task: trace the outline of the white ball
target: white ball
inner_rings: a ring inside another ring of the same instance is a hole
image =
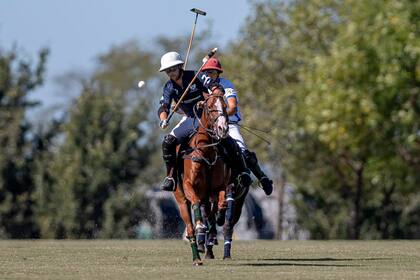
[[[138,82],[138,87],[140,88],[144,86],[145,85],[145,81],[142,81],[142,80]]]

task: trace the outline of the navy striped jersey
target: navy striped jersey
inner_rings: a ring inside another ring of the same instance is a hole
[[[191,86],[187,94],[183,99],[179,107],[186,115],[190,117],[194,117],[193,106],[199,101],[204,100],[203,92],[207,92],[210,85],[213,86],[217,83],[204,74],[200,73],[197,78]],[[194,71],[184,71],[182,78],[182,88],[172,80],[167,81],[163,89],[163,94],[160,100],[160,105],[165,107],[169,109],[173,100],[177,103],[184,92],[188,85],[196,74]]]

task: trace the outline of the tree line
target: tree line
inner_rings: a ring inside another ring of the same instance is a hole
[[[255,135],[245,134],[248,142],[274,176],[278,175],[280,163],[288,180],[295,187],[293,203],[297,211],[299,225],[310,232],[311,238],[322,239],[338,238],[357,239],[420,238],[420,158],[419,25],[420,4],[416,1],[358,1],[318,0],[270,1],[253,1],[251,12],[237,39],[229,43],[219,56],[225,69],[223,75],[232,81],[238,89],[241,109],[247,126],[269,131],[270,147]],[[160,136],[156,116],[156,108],[165,76],[157,74],[160,56],[166,51],[175,50],[184,53],[188,40],[186,36],[177,38],[156,38],[156,48],[146,48],[136,41],[123,43],[98,56],[96,69],[89,76],[66,77],[77,84],[80,92],[59,118],[47,119],[37,123],[28,117],[28,112],[40,104],[29,99],[29,94],[43,84],[49,50],[41,50],[35,63],[22,58],[16,50],[0,50],[0,238],[134,238],[140,221],[154,221],[144,193],[162,180],[163,170],[160,148]],[[195,48],[196,62],[211,46],[210,40],[202,35]],[[139,78],[148,82],[143,90],[135,88]]]

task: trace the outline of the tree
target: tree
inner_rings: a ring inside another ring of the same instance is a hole
[[[255,3],[255,12],[248,20],[248,24],[244,27],[241,40],[232,47],[229,58],[225,59],[226,71],[238,87],[244,112],[250,125],[258,125],[261,129],[271,130],[274,141],[271,149],[266,149],[257,138],[251,138],[250,144],[258,149],[261,155],[273,163],[279,160],[275,155],[279,155],[284,166],[297,186],[296,204],[301,224],[312,232],[312,238],[390,238],[413,237],[412,233],[405,232],[404,223],[413,225],[413,220],[404,217],[416,217],[418,209],[405,205],[414,205],[416,189],[419,181],[418,62],[418,24],[419,4],[414,1],[372,1],[368,3],[355,1],[297,1],[283,3],[276,1],[266,1]]]
[[[49,182],[45,180],[38,185],[38,199],[44,201],[38,208],[42,236],[60,238],[135,237],[135,228],[140,220],[144,218],[145,213],[137,210],[147,208],[146,202],[136,184],[140,171],[148,164],[150,155],[157,147],[146,132],[149,128],[150,102],[148,89],[141,93],[135,87],[139,78],[151,81],[154,57],[150,52],[140,50],[136,43],[129,42],[120,46],[113,47],[108,53],[100,56],[98,67],[91,77],[81,82],[84,89],[69,111],[67,119],[63,125],[63,139],[54,157],[43,170],[47,170]]]
[[[419,81],[416,75],[419,53],[414,47],[419,42],[416,38],[416,17],[419,13],[419,5],[409,1],[372,1],[368,3],[350,1],[344,3],[344,8],[348,8],[349,12],[342,16],[344,24],[340,28],[329,55],[316,57],[313,70],[303,74],[306,84],[306,130],[317,134],[319,141],[335,155],[335,159],[328,162],[339,172],[343,187],[348,188],[350,192],[352,218],[349,236],[360,239],[361,235],[385,238],[396,237],[403,238],[403,228],[389,217],[399,218],[404,207],[400,206],[409,203],[419,181],[419,157],[420,139],[418,135],[420,125]]]
[[[29,100],[28,95],[33,90],[42,85],[48,50],[43,48],[39,53],[39,62],[33,67],[30,61],[22,59],[15,50],[7,51],[0,50],[0,176],[0,237],[11,238],[32,238],[37,237],[38,233],[33,213],[34,202],[32,196],[34,185],[32,176],[34,151],[32,146],[30,130],[31,126],[26,117],[27,110],[38,104]]]

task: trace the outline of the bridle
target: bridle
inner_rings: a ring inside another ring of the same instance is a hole
[[[202,114],[205,114],[207,121],[207,126],[204,125],[201,120],[198,113],[199,107],[198,102],[194,108],[194,113],[199,123],[199,126],[203,128],[211,138],[219,142],[220,140],[215,131],[214,127],[219,118],[224,116],[227,120],[228,116],[227,115],[226,107],[223,107],[222,110],[216,108],[210,108],[210,101],[216,98],[224,102],[224,98],[223,94],[216,94],[212,93],[214,94],[209,94],[205,96],[203,103],[203,110]],[[217,115],[213,114],[217,111]]]
[[[197,103],[193,108],[194,114],[199,123],[199,125],[212,140],[210,144],[199,145],[196,143],[194,148],[191,148],[186,151],[183,157],[185,159],[190,159],[194,161],[203,161],[209,166],[214,166],[220,157],[218,154],[218,150],[216,146],[220,143],[221,139],[217,135],[214,128],[216,123],[220,117],[225,116],[227,119],[227,114],[226,107],[223,107],[222,110],[210,108],[211,103],[208,103],[215,98],[221,99],[224,103],[224,98],[222,94],[211,94],[205,95],[205,99],[202,101],[203,107],[202,105],[203,112],[201,113],[206,115],[207,121],[207,126],[202,123],[199,112],[201,108],[200,104]],[[215,150],[215,156],[213,160],[210,159],[204,156],[191,156],[187,154],[192,153],[190,152],[201,149],[211,147]],[[219,113],[215,116],[212,116],[214,112]]]

